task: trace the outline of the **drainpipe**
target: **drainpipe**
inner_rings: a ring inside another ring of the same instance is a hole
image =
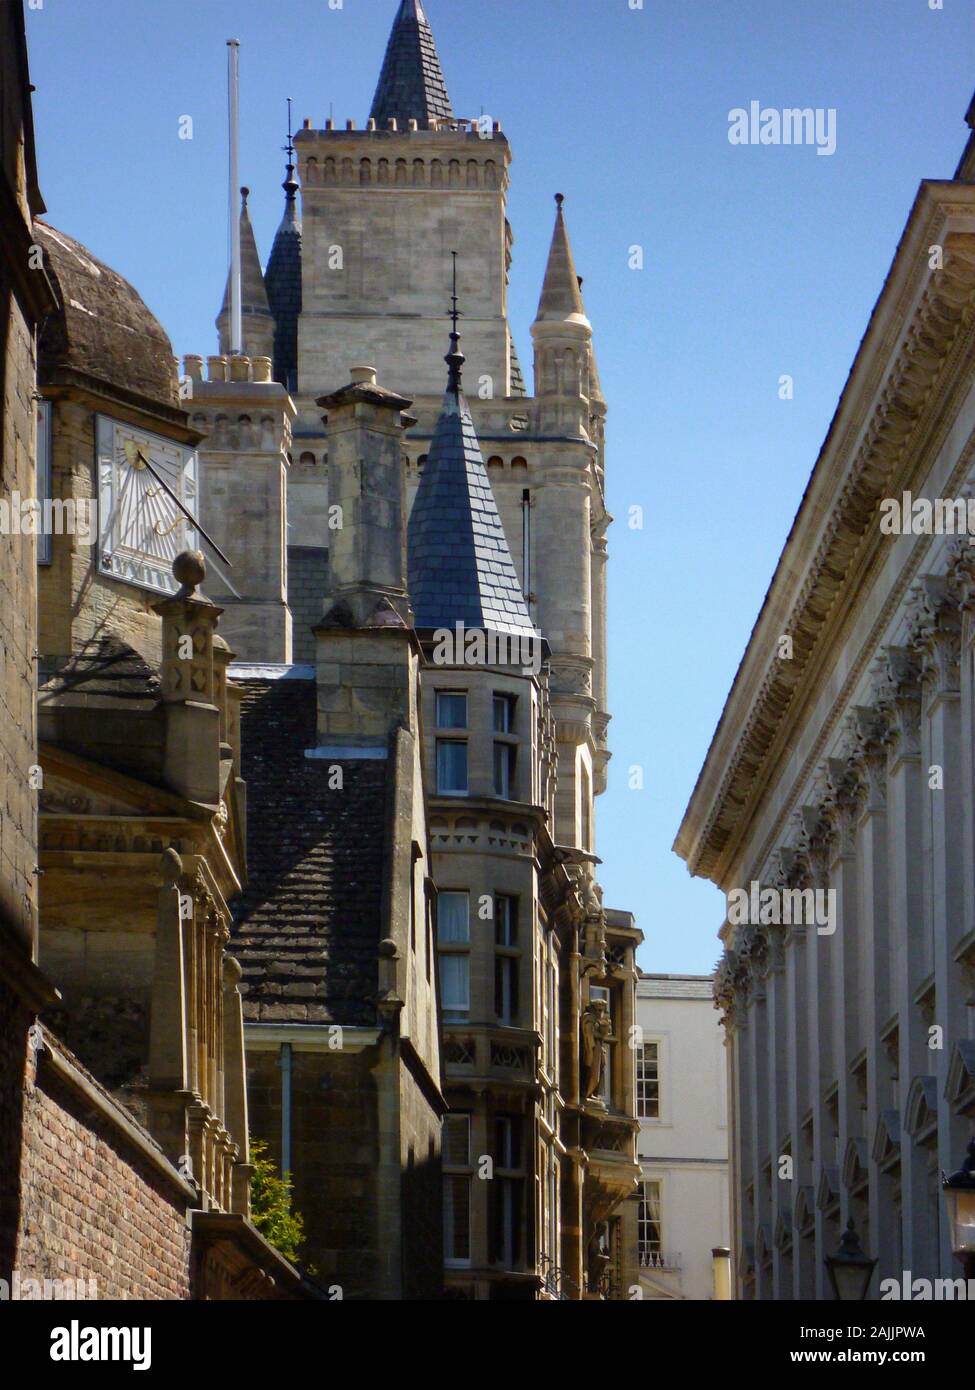
[[[283,1176],[291,1172],[291,1117],[292,1095],[292,1044],[282,1042],[280,1051],[281,1085],[281,1172]]]

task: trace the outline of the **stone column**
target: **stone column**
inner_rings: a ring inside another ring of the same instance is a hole
[[[187,988],[182,924],[180,907],[183,866],[177,853],[170,848],[162,855],[162,883],[159,889],[150,1012],[148,1112],[151,1133],[175,1165],[187,1151],[186,1109],[191,1100],[188,1063]]]
[[[957,1155],[963,1151],[969,1136],[969,1125],[945,1099],[950,1062],[957,1042],[966,1036],[966,989],[954,955],[968,927],[965,916],[965,806],[964,763],[961,736],[960,675],[962,613],[948,578],[925,576],[917,594],[916,642],[921,661],[929,758],[926,801],[930,818],[931,866],[930,896],[935,1002],[934,1023],[942,1030],[941,1045],[930,1052],[937,1081],[938,1107],[938,1157],[940,1169],[951,1172]],[[954,1264],[948,1225],[940,1202],[940,1274],[951,1275]]]
[[[850,1141],[863,1141],[862,1120],[851,1065],[865,1044],[861,1032],[862,1000],[859,963],[858,874],[856,836],[863,791],[855,762],[847,758],[827,760],[828,814],[834,833],[830,881],[836,895],[835,929],[831,937],[822,935],[817,927],[821,942],[827,942],[831,970],[832,1082],[836,1086],[837,1136],[835,1164],[842,1171]],[[845,1183],[840,1182],[840,1226],[843,1230],[852,1216],[856,1221],[864,1248],[869,1248],[870,1238],[857,1214],[851,1210],[851,1197]]]
[[[930,1060],[926,1034],[914,996],[925,975],[925,952],[921,928],[924,918],[921,873],[923,792],[920,732],[921,687],[919,662],[913,652],[903,647],[886,648],[887,684],[884,700],[892,721],[888,773],[888,848],[890,871],[890,937],[894,954],[894,979],[891,997],[898,1015],[898,1105],[901,1121],[902,1260],[915,1277],[936,1278],[936,1240],[932,1239],[927,1213],[928,1187],[926,1153],[914,1145],[904,1126],[906,1100],[914,1077],[929,1074]]]
[[[889,721],[877,707],[861,707],[854,710],[857,769],[866,793],[859,829],[860,878],[860,1015],[866,1055],[866,1140],[869,1157],[869,1215],[870,1253],[878,1259],[877,1280],[898,1275],[899,1241],[892,1215],[892,1196],[889,1178],[882,1173],[872,1150],[881,1112],[892,1107],[893,1097],[881,1034],[892,1013],[890,986],[889,883],[887,807],[887,742],[890,734]]]

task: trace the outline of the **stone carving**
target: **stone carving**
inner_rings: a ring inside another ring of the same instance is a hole
[[[585,1075],[585,1095],[587,1099],[597,1097],[602,1085],[605,1059],[604,1045],[613,1030],[606,1000],[597,999],[590,1001],[582,1015],[581,1026]]]

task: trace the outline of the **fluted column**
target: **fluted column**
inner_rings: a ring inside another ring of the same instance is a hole
[[[924,795],[921,762],[920,721],[921,698],[920,667],[915,654],[905,647],[887,647],[886,654],[888,687],[884,699],[892,719],[891,742],[888,766],[888,828],[890,931],[895,957],[892,996],[898,1016],[898,1106],[901,1118],[902,1264],[916,1276],[934,1278],[936,1273],[936,1246],[927,1217],[927,1157],[914,1145],[905,1127],[905,1104],[913,1078],[928,1074],[930,1063],[926,1033],[914,996],[925,975],[925,954],[922,879],[918,867],[922,859],[922,819]]]
[[[865,1044],[862,1035],[859,941],[857,830],[863,791],[854,761],[844,758],[828,760],[829,816],[834,832],[830,880],[835,893],[835,929],[830,937],[823,936],[830,958],[832,1009],[832,1065],[836,1094],[836,1164],[841,1172],[850,1142],[866,1138],[860,1131],[862,1122],[851,1064]],[[840,1183],[840,1226],[842,1230],[853,1215],[867,1248],[871,1233],[863,1230],[860,1214],[851,1211],[851,1195],[842,1179]]]
[[[964,769],[961,739],[960,667],[962,615],[955,586],[949,578],[925,576],[916,593],[916,645],[921,661],[929,771],[927,793],[930,846],[930,902],[932,962],[935,984],[935,1023],[942,1031],[941,1046],[930,1051],[938,1090],[938,1143],[940,1167],[952,1172],[953,1155],[962,1152],[969,1136],[969,1127],[945,1099],[950,1062],[956,1041],[966,1036],[966,991],[954,956],[965,931]],[[953,1266],[950,1232],[940,1206],[940,1273],[947,1275]],[[939,780],[934,770],[940,768],[943,790],[930,784]]]
[[[885,1050],[881,1042],[881,1032],[891,1015],[889,956],[890,952],[888,889],[887,760],[888,720],[876,706],[855,709],[856,758],[866,797],[859,830],[860,880],[860,993],[858,1005],[866,1054],[866,1133],[869,1175],[868,1210],[871,1252],[878,1260],[878,1279],[896,1274],[900,1243],[891,1214],[893,1207],[892,1182],[873,1157],[873,1143],[882,1110],[892,1108],[893,1098]]]

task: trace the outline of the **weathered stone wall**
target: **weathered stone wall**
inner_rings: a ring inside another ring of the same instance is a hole
[[[0,809],[0,918],[30,952],[36,925],[36,792],[29,787],[29,770],[36,761],[34,687],[36,539],[33,535],[0,535]],[[2,343],[2,459],[0,463],[0,499],[11,507],[16,493],[22,501],[35,496],[34,414],[35,362],[31,330],[0,263],[0,339]]]
[[[291,1154],[295,1209],[304,1217],[306,1240],[301,1252],[302,1265],[313,1268],[325,1286],[339,1285],[344,1299],[375,1298],[380,1291],[381,1252],[389,1245],[379,1225],[379,1153],[377,1081],[370,1068],[375,1052],[309,1052],[294,1050],[292,1058]],[[248,1053],[249,1124],[252,1136],[268,1141],[270,1158],[281,1165],[281,1067],[277,1049]]]
[[[190,1238],[183,1199],[107,1118],[99,1119],[41,1063],[38,1069],[32,1048],[28,1053],[21,1167],[21,1212],[16,1264],[21,1279],[96,1279],[98,1299],[182,1299],[190,1297]]]
[[[293,658],[296,663],[312,664],[316,658],[316,640],[311,629],[321,623],[328,576],[328,549],[301,546],[288,546],[288,599],[293,621]],[[292,495],[289,488],[289,502]]]
[[[402,1066],[400,1094],[401,1129],[401,1152],[400,1157],[402,1217],[403,1279],[402,1298],[407,1299],[438,1299],[443,1293],[443,1243],[442,1222],[443,1200],[441,1159],[441,1121],[425,1092],[406,1068]]]

